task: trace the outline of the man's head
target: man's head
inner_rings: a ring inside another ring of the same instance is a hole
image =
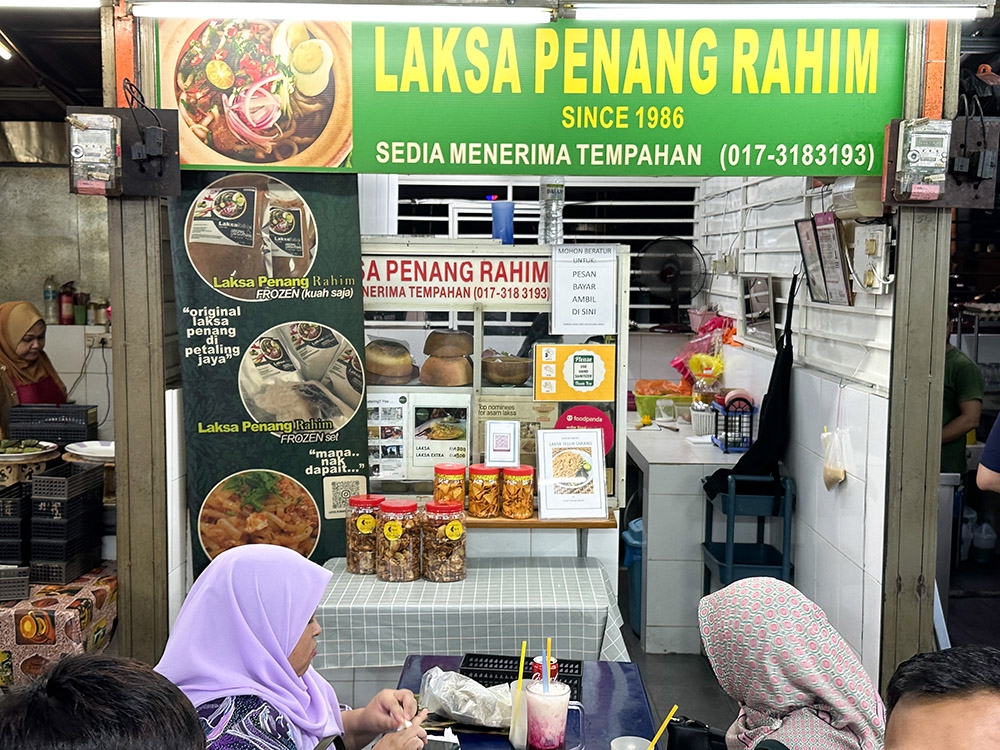
[[[1000,747],[1000,649],[986,646],[961,646],[935,652],[919,654],[900,664],[890,681],[886,692],[888,717],[885,750],[938,750],[949,747],[962,748]]]
[[[0,747],[8,750],[205,750],[205,737],[193,705],[178,688],[146,664],[130,659],[98,655],[68,656],[55,664],[37,680],[0,699]]]

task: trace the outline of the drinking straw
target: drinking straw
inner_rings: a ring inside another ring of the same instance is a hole
[[[519,667],[517,685],[517,693],[521,693],[523,675],[526,650],[526,640],[522,640],[522,644]]]
[[[648,750],[654,750],[656,744],[674,715],[678,709],[678,705],[674,704],[672,708],[658,730],[648,746]]]
[[[549,691],[551,656],[551,637],[548,637],[546,642],[545,661],[543,668],[543,680],[544,678],[543,692],[548,693]]]

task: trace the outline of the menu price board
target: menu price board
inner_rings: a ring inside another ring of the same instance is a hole
[[[249,543],[279,543],[319,562],[344,554],[344,517],[349,496],[367,492],[369,464],[366,423],[361,278],[354,270],[361,266],[356,177],[330,174],[286,174],[280,179],[261,173],[184,172],[181,196],[170,201],[169,210],[184,396],[188,503],[191,516],[193,557],[197,573],[223,550]]]

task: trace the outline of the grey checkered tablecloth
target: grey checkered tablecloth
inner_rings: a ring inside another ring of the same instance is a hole
[[[547,558],[476,558],[467,560],[467,580],[439,584],[423,580],[406,583],[386,583],[373,576],[347,574],[343,557],[330,560],[324,566],[334,573],[315,616],[322,628],[313,665],[318,669],[399,666],[409,654],[519,654],[522,639],[527,639],[530,655],[543,652],[546,637],[553,637],[553,654],[567,659],[629,661],[621,630],[623,621],[603,566],[595,558]]]

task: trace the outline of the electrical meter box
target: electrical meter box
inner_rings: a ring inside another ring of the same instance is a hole
[[[900,121],[894,192],[896,199],[912,201],[932,201],[940,198],[945,185],[949,159],[952,122],[948,120],[933,120],[922,118]]]
[[[121,141],[121,119],[113,114],[77,113],[67,115],[68,128],[70,168],[70,189],[72,193],[109,196],[118,196],[122,194]]]

